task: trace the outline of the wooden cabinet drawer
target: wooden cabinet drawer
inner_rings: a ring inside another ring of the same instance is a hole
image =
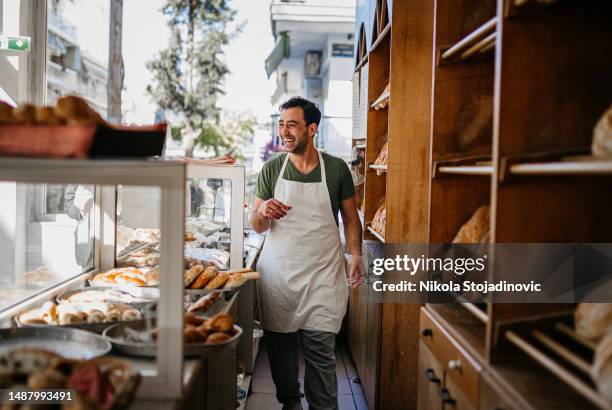
[[[440,390],[442,386],[444,375],[444,368],[433,355],[423,342],[419,340],[418,385],[418,395],[417,410],[440,410],[442,407],[442,402],[440,396]]]
[[[446,372],[447,378],[452,379],[457,388],[461,390],[467,399],[473,406],[477,407],[479,394],[479,374],[481,370],[481,366],[462,349],[447,330],[442,328],[426,307],[422,307],[420,317],[420,338],[442,365]]]

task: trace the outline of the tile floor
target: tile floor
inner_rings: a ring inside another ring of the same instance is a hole
[[[336,351],[338,386],[338,398],[340,410],[367,410],[368,408],[360,384],[354,382],[352,378],[357,376],[354,365],[344,346],[339,346]],[[262,343],[255,365],[251,385],[251,391],[246,403],[246,410],[264,410],[281,409],[282,406],[276,401],[275,394],[275,387],[272,380],[266,351],[265,347]],[[300,383],[303,387],[303,377],[304,367],[302,359],[300,365]],[[304,410],[309,409],[306,401],[303,397],[302,402],[302,406]]]

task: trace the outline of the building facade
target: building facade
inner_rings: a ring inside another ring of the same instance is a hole
[[[271,118],[273,141],[274,145],[281,146],[277,130],[278,115],[277,106],[292,96],[300,95],[318,104],[323,115],[316,140],[317,147],[331,154],[349,160],[351,151],[352,115],[352,80],[354,48],[355,0],[339,0],[332,3],[322,0],[272,0],[270,8],[273,33],[276,43],[265,63],[268,76],[276,75],[277,86],[271,100],[274,108]]]

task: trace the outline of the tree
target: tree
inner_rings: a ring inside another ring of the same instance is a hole
[[[180,118],[179,131],[173,130],[173,135],[182,140],[186,148],[186,156],[192,156],[196,145],[215,147],[212,143],[224,140],[218,133],[220,111],[217,105],[217,97],[223,94],[222,83],[224,78],[229,71],[227,65],[221,59],[224,46],[229,43],[228,25],[234,18],[236,11],[230,8],[228,0],[166,0],[161,12],[170,18],[168,24],[171,29],[171,36],[168,47],[160,52],[159,56],[147,64],[147,68],[153,73],[153,83],[147,87],[147,91],[161,108],[175,114]]]

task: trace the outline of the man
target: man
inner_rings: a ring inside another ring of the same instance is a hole
[[[262,320],[273,379],[276,386],[277,398],[283,405],[283,409],[300,409],[299,360],[300,346],[305,362],[305,394],[310,410],[338,409],[335,354],[335,336],[339,332],[346,309],[348,294],[347,283],[357,287],[363,280],[363,267],[361,253],[361,227],[356,207],[354,186],[348,166],[343,160],[319,152],[314,146],[314,139],[322,115],[314,103],[295,96],[280,106],[279,134],[287,153],[267,161],[260,174],[251,216],[251,224],[258,233],[267,232],[257,269],[263,274],[259,284]],[[348,251],[348,280],[338,226],[338,211],[341,211]]]

